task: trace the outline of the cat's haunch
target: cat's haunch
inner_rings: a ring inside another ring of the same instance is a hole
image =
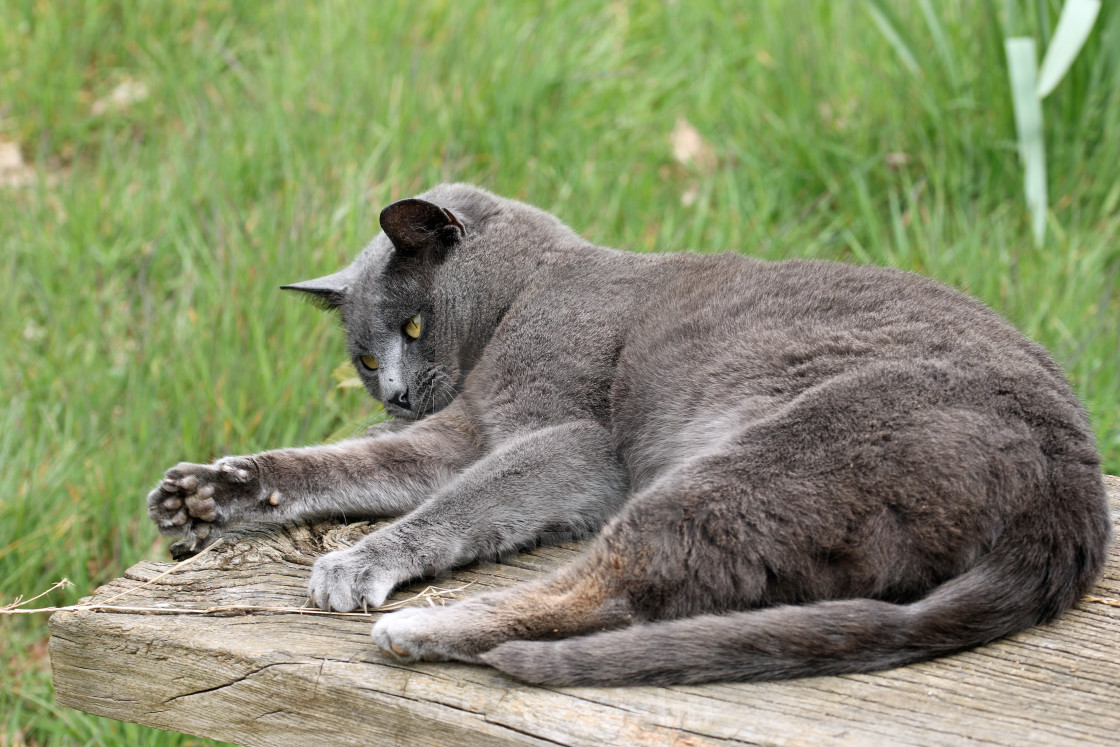
[[[1086,413],[1051,356],[980,302],[926,278],[894,270],[815,261],[764,262],[739,255],[637,254],[594,246],[542,210],[466,185],[444,185],[383,210],[380,233],[347,269],[289,286],[341,315],[350,356],[367,390],[408,426],[324,446],[286,449],[173,468],[148,497],[149,515],[187,551],[196,551],[236,524],[401,515],[348,550],[326,554],[314,565],[309,590],[317,605],[339,611],[379,606],[398,584],[485,557],[493,557],[553,533],[598,534],[578,561],[547,578],[443,608],[409,609],[382,617],[373,629],[374,643],[400,659],[455,659],[488,664],[530,682],[554,685],[658,684],[770,679],[884,669],[982,644],[1056,617],[1089,588],[1101,570],[1110,530],[1099,457]]]

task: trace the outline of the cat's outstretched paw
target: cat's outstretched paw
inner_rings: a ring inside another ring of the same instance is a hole
[[[391,564],[384,563],[367,545],[359,545],[348,549],[327,553],[315,562],[309,584],[309,595],[313,603],[323,609],[345,612],[381,606],[400,579],[392,571]]]
[[[214,541],[223,529],[263,513],[266,508],[279,506],[282,497],[275,491],[267,491],[261,486],[257,467],[249,457],[226,457],[210,465],[181,463],[168,470],[161,481],[147,496],[148,514],[164,534],[184,537],[173,549],[173,555],[182,556],[197,552]]]

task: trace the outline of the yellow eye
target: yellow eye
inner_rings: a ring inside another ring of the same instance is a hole
[[[373,370],[378,369],[379,365],[376,358],[367,354],[360,357],[361,362],[366,369]]]
[[[405,322],[404,329],[405,334],[412,339],[417,339],[421,333],[421,326],[422,322],[420,314],[417,313]]]

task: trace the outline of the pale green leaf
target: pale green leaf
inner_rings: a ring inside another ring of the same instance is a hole
[[[1052,40],[1046,52],[1039,74],[1036,92],[1039,98],[1044,98],[1052,92],[1064,77],[1086,41],[1094,25],[1101,6],[1100,0],[1066,0],[1064,5]]]
[[[1032,229],[1036,244],[1041,244],[1045,231],[1047,208],[1046,161],[1041,102],[1036,93],[1036,52],[1034,39],[1027,37],[1016,37],[1005,40],[1005,44],[1018,140],[1018,147],[1024,170],[1024,189],[1027,206],[1031,214]]]
[[[332,377],[338,382],[336,386],[339,389],[347,389],[360,388],[364,386],[361,380],[358,376],[357,371],[349,360],[345,360],[338,365],[332,373]]]

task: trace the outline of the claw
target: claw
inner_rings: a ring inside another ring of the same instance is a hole
[[[160,489],[166,492],[175,493],[181,492],[176,480],[169,478],[164,478],[161,482]]]
[[[405,657],[409,656],[409,652],[398,647],[391,643],[389,645],[393,652],[400,656]]]
[[[367,600],[363,598],[362,605],[363,613],[368,615],[369,613]]]
[[[225,463],[219,466],[220,471],[227,474],[232,480],[239,482],[244,482],[249,480],[250,474],[248,470],[234,466],[233,464]]]

